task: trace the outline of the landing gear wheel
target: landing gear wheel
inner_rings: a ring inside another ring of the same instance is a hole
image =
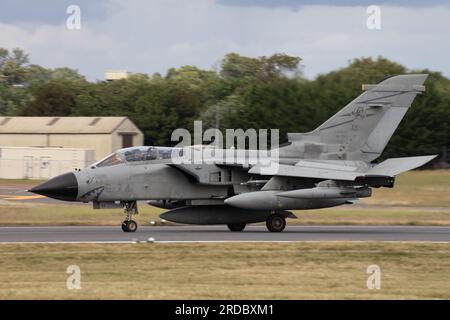
[[[230,231],[234,232],[238,232],[243,231],[246,226],[246,224],[228,224],[227,227],[228,227]]]
[[[138,214],[137,204],[136,201],[131,201],[129,202],[123,202],[124,208],[125,219],[122,223],[121,227],[124,232],[135,232],[138,228],[137,224],[132,218],[133,215]]]
[[[281,232],[285,229],[286,223],[286,221],[284,217],[274,214],[276,215],[272,215],[267,218],[266,223],[267,229],[271,232]]]
[[[127,226],[128,232],[134,232],[136,231],[138,227],[137,223],[133,220],[129,221],[128,220]]]
[[[124,221],[122,224],[122,230],[125,232],[134,232],[136,231],[138,227],[137,224],[134,220],[129,220],[131,221]]]

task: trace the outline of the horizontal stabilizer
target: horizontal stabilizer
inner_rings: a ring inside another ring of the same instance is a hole
[[[388,176],[392,177],[404,172],[417,168],[427,163],[436,157],[438,155],[432,155],[430,156],[404,157],[400,158],[394,158],[388,159],[382,162],[376,166],[368,170],[364,175],[373,175]]]

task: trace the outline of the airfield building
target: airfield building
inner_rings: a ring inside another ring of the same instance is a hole
[[[0,117],[0,163],[5,167],[7,161],[20,161],[21,165],[9,165],[8,176],[13,175],[17,177],[36,177],[30,173],[30,167],[38,165],[32,163],[38,162],[40,167],[45,163],[61,163],[72,164],[73,168],[83,166],[103,158],[117,149],[143,145],[143,134],[133,122],[126,117]],[[50,172],[50,176],[59,169],[35,170],[34,171]],[[67,149],[68,152],[56,152],[54,148]],[[43,178],[48,175],[40,173],[38,177]],[[60,167],[67,170],[67,164]],[[18,171],[20,167],[20,172],[13,173],[12,171]]]

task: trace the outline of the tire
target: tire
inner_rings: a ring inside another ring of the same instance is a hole
[[[285,218],[279,215],[272,215],[267,218],[266,223],[267,229],[271,232],[281,232],[285,229],[286,223],[286,222]]]
[[[127,224],[128,226],[128,221],[124,221],[123,223],[122,221],[121,227],[123,232],[128,232],[127,229],[128,231],[128,227]]]
[[[246,224],[228,224],[227,226],[230,231],[235,232],[239,232],[243,231],[246,226]]]
[[[127,222],[127,232],[134,232],[136,231],[138,227],[137,223],[133,220],[131,220]]]

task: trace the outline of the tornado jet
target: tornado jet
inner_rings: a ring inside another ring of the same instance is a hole
[[[276,169],[267,171],[267,162],[251,161],[253,156],[251,150],[244,150],[244,162],[237,154],[243,150],[230,148],[212,148],[230,155],[224,160],[214,158],[209,161],[178,161],[202,146],[172,147],[145,146],[122,149],[87,167],[57,176],[31,189],[31,192],[60,200],[93,203],[93,209],[124,208],[124,218],[121,226],[124,232],[135,232],[138,226],[133,218],[138,212],[138,201],[168,210],[160,215],[164,220],[184,224],[213,225],[227,225],[230,231],[239,232],[244,230],[247,224],[265,222],[269,232],[282,232],[285,228],[287,218],[297,218],[290,210],[318,209],[350,204],[361,198],[371,197],[373,188],[393,188],[396,176],[409,170],[420,167],[433,159],[436,155],[393,158],[376,163],[394,132],[410,107],[415,97],[425,91],[426,74],[396,75],[374,85],[363,85],[361,94],[313,131],[305,133],[288,133],[288,143],[269,150],[278,157],[269,157],[269,163]]]

